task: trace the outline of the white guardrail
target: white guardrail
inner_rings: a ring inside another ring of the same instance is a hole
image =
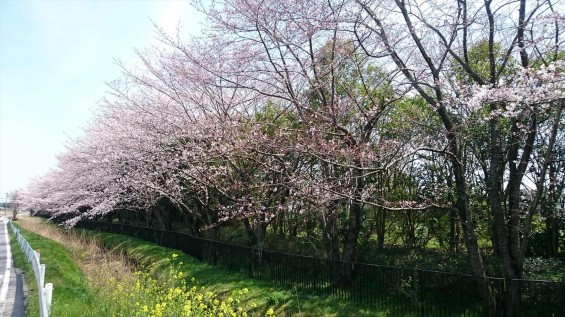
[[[47,317],[49,316],[52,297],[53,284],[51,283],[44,284],[45,270],[45,264],[40,264],[40,253],[34,250],[20,233],[18,229],[13,225],[11,221],[8,221],[8,225],[14,233],[18,242],[19,243],[29,262],[32,264],[38,288],[39,298],[40,317]]]

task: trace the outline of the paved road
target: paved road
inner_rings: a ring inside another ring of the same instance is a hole
[[[8,229],[4,217],[0,222],[0,305],[0,315],[4,317],[25,317],[24,287],[23,279],[20,269],[13,269],[11,251],[8,234]]]

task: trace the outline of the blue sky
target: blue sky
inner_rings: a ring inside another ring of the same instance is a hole
[[[192,9],[188,1],[142,0],[120,0],[62,1],[48,0],[34,1],[0,0],[0,201],[4,201],[5,193],[23,187],[34,177],[44,174],[56,166],[56,155],[64,151],[67,139],[81,136],[81,128],[86,125],[99,100],[104,96],[107,89],[105,83],[118,77],[120,72],[114,61],[115,57],[132,66],[136,62],[135,48],[143,49],[157,43],[151,19],[172,34],[180,21],[182,35],[187,37],[198,32],[202,17]]]

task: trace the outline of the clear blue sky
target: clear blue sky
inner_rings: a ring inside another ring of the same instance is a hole
[[[142,0],[69,0],[65,1],[45,0],[38,1],[0,0],[0,201],[4,201],[6,192],[24,187],[34,177],[44,174],[56,166],[56,155],[64,151],[67,139],[80,136],[82,127],[86,125],[99,100],[104,96],[107,89],[104,83],[119,77],[119,69],[114,63],[114,57],[132,65],[136,62],[135,48],[143,49],[158,42],[154,39],[155,31],[150,19],[172,34],[180,21],[183,36],[198,33],[202,17],[192,9],[188,1]]]

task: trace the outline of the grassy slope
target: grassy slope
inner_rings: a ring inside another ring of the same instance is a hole
[[[151,267],[158,272],[168,271],[168,259],[172,253],[180,253],[178,260],[184,262],[183,269],[186,276],[195,278],[198,284],[221,295],[247,288],[248,292],[243,298],[245,307],[251,307],[254,303],[258,307],[253,311],[254,315],[263,315],[269,307],[273,307],[277,316],[391,316],[383,312],[378,312],[332,298],[308,296],[274,286],[267,282],[250,279],[243,275],[201,263],[178,251],[160,246],[127,236],[103,233],[90,232],[84,232],[86,236],[103,241],[107,248],[115,252],[125,253],[129,258],[145,267]],[[81,257],[72,254],[69,248],[50,239],[25,230],[20,231],[34,248],[41,250],[41,262],[46,265],[46,281],[54,284],[52,316],[103,316],[95,290],[89,286],[87,279],[77,262]],[[33,274],[28,264],[27,283],[30,287],[29,299],[38,297],[34,288]],[[28,304],[29,316],[38,316],[37,300]],[[16,265],[25,268],[23,256],[20,250],[20,255],[15,255]],[[46,227],[51,225],[45,222]],[[14,249],[20,248],[14,245]]]
[[[358,306],[359,305],[324,297],[303,295],[290,290],[275,287],[267,282],[249,279],[245,275],[204,264],[181,253],[178,260],[184,263],[183,270],[187,276],[195,278],[198,283],[219,294],[226,294],[246,288],[249,290],[245,298],[248,308],[252,302],[258,306],[257,313],[263,313],[270,307],[274,307],[276,315],[281,316],[392,316],[384,312],[379,312]],[[84,231],[85,234],[93,235],[102,241],[108,248],[118,252],[124,252],[130,258],[137,262],[142,266],[150,266],[159,271],[167,267],[168,263],[166,259],[173,253],[179,253],[179,251],[162,247],[142,240],[127,236],[107,233],[96,233],[92,231]]]
[[[184,263],[183,270],[186,276],[194,277],[198,283],[219,294],[226,294],[246,288],[250,290],[245,298],[245,306],[250,307],[252,303],[259,305],[254,313],[262,315],[269,307],[273,307],[278,316],[394,316],[385,312],[379,312],[335,299],[316,296],[309,296],[273,286],[269,283],[250,279],[243,275],[201,263],[181,253],[178,259]],[[42,250],[42,263],[47,264],[47,275],[46,280],[55,284],[54,294],[53,316],[102,316],[97,308],[95,292],[88,288],[88,283],[78,266],[74,261],[70,250],[51,240],[22,230],[23,234],[34,248]],[[102,241],[108,249],[125,254],[129,258],[145,267],[152,266],[161,271],[168,269],[168,263],[165,259],[173,253],[180,253],[179,251],[162,247],[145,241],[122,235],[76,230],[84,233],[85,237],[94,238]],[[31,267],[27,265],[28,274],[26,276],[30,292],[29,316],[37,316],[37,295]],[[24,261],[23,256],[16,243],[12,241],[15,262],[17,267],[22,267]],[[46,226],[55,227],[47,223],[41,223]],[[75,261],[80,257],[75,256]]]
[[[33,248],[40,250],[41,258],[41,263],[46,265],[46,271],[45,280],[54,285],[51,313],[53,317],[64,316],[72,317],[79,316],[98,316],[95,310],[96,302],[95,298],[89,288],[84,275],[78,266],[73,260],[71,252],[62,245],[52,240],[20,228],[21,233]],[[28,264],[15,239],[12,239],[12,248],[14,252],[14,263],[16,267],[23,267],[29,291],[28,296],[28,316],[39,316],[39,310],[37,302],[37,289],[31,265]]]

